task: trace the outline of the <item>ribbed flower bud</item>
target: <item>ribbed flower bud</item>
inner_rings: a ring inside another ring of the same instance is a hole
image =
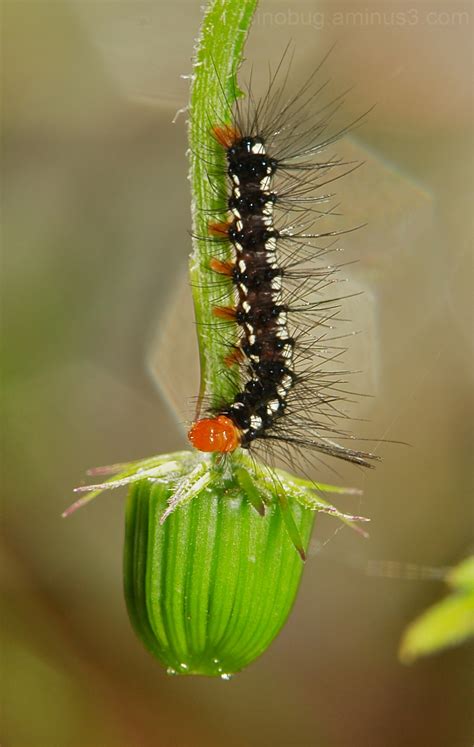
[[[105,490],[129,486],[126,516],[124,555],[124,585],[127,608],[134,628],[145,645],[165,666],[169,673],[229,677],[263,653],[282,627],[293,605],[300,580],[315,514],[320,511],[334,516],[364,534],[354,522],[365,521],[364,517],[341,513],[321,496],[325,493],[353,493],[353,490],[314,483],[262,465],[244,454],[231,455],[223,462],[195,452],[179,452],[130,463],[94,469],[91,474],[114,475],[101,483],[76,488],[83,496],[62,514],[67,516]]]
[[[293,605],[303,570],[303,563],[290,538],[278,504],[267,506],[263,517],[256,511],[236,482],[223,490],[211,484],[160,523],[171,494],[167,486],[144,479],[133,485],[129,492],[126,516],[124,563],[125,598],[132,624],[144,644],[167,668],[169,673],[220,676],[225,679],[246,666],[263,652],[281,629]],[[292,500],[290,506],[295,524],[305,549],[308,544],[315,513]]]

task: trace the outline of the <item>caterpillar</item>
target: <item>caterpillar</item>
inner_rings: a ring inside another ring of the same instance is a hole
[[[353,437],[339,425],[346,415],[340,406],[346,394],[342,389],[347,372],[330,368],[340,355],[340,349],[332,344],[330,329],[344,297],[324,295],[337,280],[338,265],[327,265],[327,255],[334,250],[334,243],[320,245],[346,231],[307,230],[307,225],[334,213],[321,207],[333,197],[320,191],[328,184],[356,167],[332,155],[323,159],[323,152],[364,117],[337,131],[326,134],[344,98],[340,95],[321,105],[312,116],[307,110],[320,96],[327,83],[314,87],[317,69],[298,92],[286,101],[287,75],[279,82],[281,62],[265,96],[256,104],[250,91],[246,106],[236,99],[232,124],[212,123],[213,137],[225,153],[228,187],[226,198],[227,220],[209,223],[208,240],[231,245],[233,260],[212,257],[208,272],[231,281],[234,287],[235,305],[213,307],[219,333],[226,324],[237,324],[239,332],[238,341],[231,345],[223,361],[224,367],[239,366],[239,384],[231,401],[213,404],[203,417],[197,417],[188,431],[189,442],[200,451],[227,454],[239,448],[250,449],[260,444],[308,449],[367,467],[377,458],[375,454],[342,446],[337,439]],[[276,214],[283,214],[283,226]],[[293,224],[294,216],[302,223]]]

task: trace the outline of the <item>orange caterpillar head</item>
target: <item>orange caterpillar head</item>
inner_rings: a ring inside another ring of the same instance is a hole
[[[215,452],[226,453],[234,451],[240,444],[240,432],[231,419],[223,415],[220,415],[214,418],[207,418],[195,421],[188,432],[188,438],[192,445],[197,449],[204,452]]]

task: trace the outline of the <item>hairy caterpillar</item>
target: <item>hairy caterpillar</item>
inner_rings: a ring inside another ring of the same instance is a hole
[[[230,402],[213,402],[205,417],[197,417],[187,434],[191,444],[200,451],[224,453],[265,443],[277,451],[287,445],[309,449],[368,467],[377,456],[341,445],[336,439],[353,438],[339,424],[346,415],[340,407],[347,393],[342,389],[347,372],[332,368],[342,352],[332,337],[332,325],[344,296],[326,294],[337,281],[338,266],[326,263],[328,255],[336,250],[332,238],[346,231],[314,230],[315,222],[333,214],[331,208],[323,209],[333,195],[320,191],[328,184],[356,167],[333,155],[323,156],[326,149],[363,118],[331,133],[332,119],[344,100],[342,95],[318,105],[328,81],[315,85],[321,64],[295,95],[288,96],[288,73],[281,73],[286,51],[275,75],[271,78],[267,94],[256,104],[250,91],[245,105],[237,99],[232,124],[212,123],[216,143],[225,151],[228,178],[227,221],[209,222],[209,241],[215,242],[216,254],[209,263],[209,283],[217,276],[225,277],[234,284],[235,305],[213,307],[217,334],[225,334],[225,325],[236,324],[239,330],[238,341],[231,344],[223,361],[223,376],[227,367],[240,367],[239,383]],[[234,259],[222,261],[219,257],[219,246],[231,244]]]

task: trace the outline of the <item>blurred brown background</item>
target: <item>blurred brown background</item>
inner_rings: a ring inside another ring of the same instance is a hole
[[[472,647],[466,646],[405,668],[396,659],[403,626],[445,592],[442,583],[421,579],[423,565],[442,569],[468,553],[472,533],[472,418],[470,394],[472,383],[472,76],[472,3],[265,2],[260,7],[246,52],[257,70],[278,59],[289,39],[296,41],[295,84],[337,39],[329,64],[336,92],[355,84],[344,111],[345,122],[377,102],[362,128],[340,150],[366,160],[365,168],[337,185],[349,226],[368,220],[368,227],[344,239],[352,284],[366,291],[351,323],[365,333],[352,340],[360,387],[375,394],[357,408],[361,432],[410,442],[410,447],[383,444],[384,463],[372,474],[344,470],[316,472],[320,479],[362,486],[364,499],[346,498],[337,505],[371,516],[371,539],[365,542],[327,518],[318,522],[298,601],[288,624],[266,655],[230,682],[168,677],[133,637],[120,589],[124,494],[107,494],[66,521],[59,518],[87,468],[183,447],[182,422],[190,413],[186,399],[197,392],[192,380],[174,409],[166,383],[173,379],[173,353],[156,356],[152,340],[164,338],[181,290],[190,248],[185,115],[172,124],[175,111],[186,104],[190,58],[201,15],[198,0],[149,2],[3,2],[3,147],[4,447],[2,583],[3,747],[121,747],[283,745],[326,747],[406,746],[457,747],[472,745]],[[174,348],[193,350],[191,320]],[[390,567],[378,561],[398,561],[401,577],[386,577]],[[404,562],[418,564],[415,581],[404,577]]]

